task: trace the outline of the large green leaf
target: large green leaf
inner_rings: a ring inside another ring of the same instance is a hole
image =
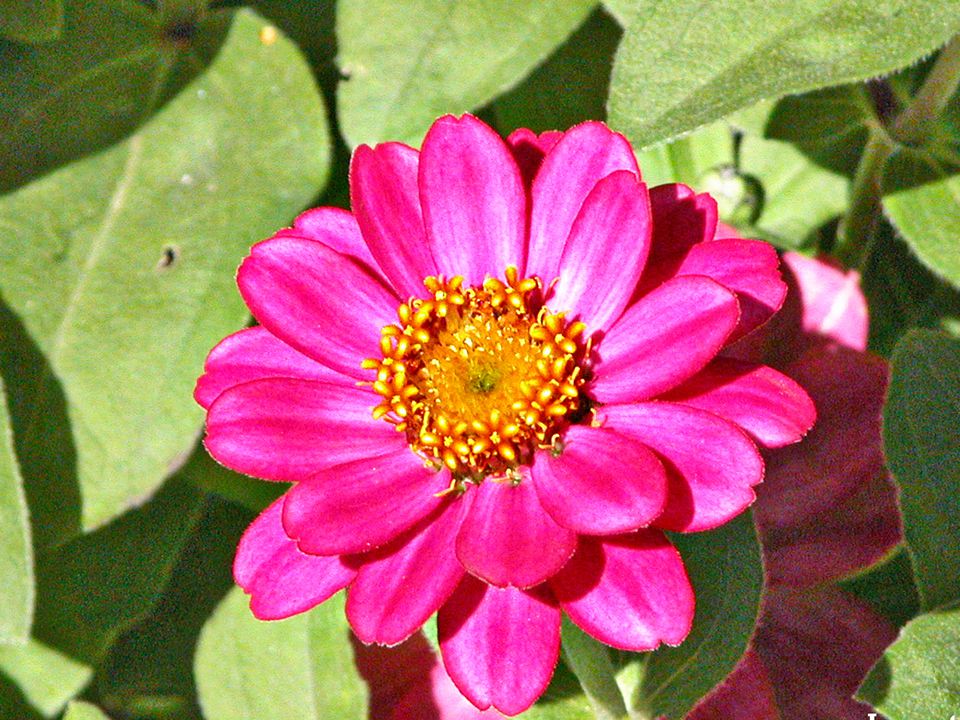
[[[223,601],[202,632],[195,661],[195,673],[200,701],[206,720],[325,720],[329,718],[360,720],[366,717],[366,687],[355,669],[348,627],[343,612],[343,593],[309,612],[278,622],[261,622],[250,613],[247,596],[236,587]]]
[[[152,491],[164,476],[181,463],[196,434],[203,413],[189,398],[205,354],[217,340],[243,324],[246,312],[234,285],[233,272],[251,244],[284,224],[318,192],[326,176],[329,140],[322,101],[307,65],[294,45],[282,37],[260,36],[265,23],[249,10],[236,13],[223,47],[209,68],[125,143],[67,166],[0,199],[0,224],[5,230],[0,252],[0,295],[10,310],[0,313],[0,328],[19,341],[0,350],[0,367],[19,382],[11,389],[15,431],[32,509],[44,534],[41,545],[100,524]]]
[[[3,383],[0,381],[0,643],[24,643],[28,639],[33,613],[34,590],[33,581],[33,561],[29,518],[19,469],[15,454]]]
[[[38,714],[43,717],[50,717],[60,712],[66,703],[86,686],[92,674],[92,668],[34,640],[30,640],[24,647],[0,647],[0,718],[23,718]]]
[[[338,111],[342,130],[350,145],[395,140],[418,144],[435,117],[445,113],[459,113],[481,107],[520,80],[572,33],[596,4],[595,0],[339,0],[337,8],[337,34],[340,66],[346,77],[339,90]]]
[[[750,513],[746,514],[714,531],[671,536],[683,558],[696,593],[697,607],[693,630],[679,647],[664,647],[644,655],[624,654],[620,678],[621,684],[631,689],[632,709],[639,712],[641,717],[665,716],[671,720],[682,718],[697,702],[730,673],[742,655],[752,634],[759,607],[763,578],[759,546]]]
[[[111,143],[132,131],[208,63],[222,40],[230,16],[218,12],[201,21],[169,22],[138,0],[64,0],[61,36],[54,42],[32,46],[0,41],[0,126],[5,128],[0,138],[0,192],[15,187],[48,170]]]
[[[731,129],[726,122],[714,123],[675,141],[636,153],[643,180],[650,186],[666,183],[680,182],[701,190],[708,174],[718,168],[732,166],[734,161],[734,139]]]
[[[960,695],[960,654],[956,651],[960,645],[960,608],[923,614],[906,625],[897,640],[891,645],[871,672],[858,692],[858,697],[870,703],[889,720],[923,720],[939,718],[946,720],[956,717]]]
[[[610,71],[613,56],[622,34],[619,25],[599,6],[582,26],[539,67],[517,86],[496,100],[494,108],[499,127],[505,134],[522,126],[538,132],[549,130],[564,130],[580,122],[604,118]]]
[[[960,499],[960,341],[935,332],[923,330],[907,333],[893,354],[891,386],[884,412],[884,442],[888,463],[899,486],[906,541],[910,552],[923,609],[932,609],[960,599]]]
[[[773,3],[762,0],[646,0],[626,16],[630,19],[614,65],[609,110],[610,122],[642,147],[671,138],[760,100],[869,78],[904,66],[944,44],[960,27],[960,0],[787,0]]]
[[[149,616],[126,631],[113,645],[98,669],[94,682],[100,704],[114,716],[139,718],[200,717],[193,672],[193,654],[201,629],[220,601],[233,585],[231,566],[238,540],[251,519],[250,512],[219,498],[211,496],[206,499],[202,517],[192,536],[186,541],[168,584]]]
[[[119,635],[150,612],[161,596],[183,547],[201,515],[203,496],[195,487],[179,478],[173,478],[144,506],[126,513],[103,528],[37,555],[37,582],[38,594],[34,634],[41,641],[91,665],[97,664]]]
[[[62,0],[0,0],[0,37],[5,37],[16,42],[27,43],[47,42],[56,39],[62,31],[64,16]]]

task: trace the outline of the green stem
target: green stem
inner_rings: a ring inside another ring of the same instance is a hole
[[[840,243],[836,254],[843,263],[849,267],[861,267],[869,256],[873,244],[874,232],[880,208],[882,175],[886,162],[894,148],[894,144],[884,129],[878,125],[872,125],[870,132],[853,181],[850,206],[840,225]]]
[[[926,139],[931,122],[938,117],[960,85],[960,35],[953,38],[942,50],[919,90],[903,113],[898,116],[891,130],[891,134],[897,141],[910,145],[921,144]]]
[[[589,701],[598,720],[622,720],[628,716],[622,695],[615,679],[615,672],[608,648],[584,633],[564,616],[562,628],[562,648],[565,660],[578,679]]]

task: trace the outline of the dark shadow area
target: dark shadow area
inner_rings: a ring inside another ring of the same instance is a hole
[[[16,450],[25,486],[25,493],[30,511],[34,546],[38,554],[45,548],[60,543],[80,532],[82,501],[79,485],[76,452],[63,389],[46,359],[20,319],[0,296],[0,372],[6,387]]]
[[[84,0],[66,0],[63,33],[53,42],[29,45],[0,40],[0,117],[0,193],[11,191],[59,167],[114,144],[131,134],[209,65],[225,39],[232,13],[212,12],[166,19],[140,2],[88,2]]]

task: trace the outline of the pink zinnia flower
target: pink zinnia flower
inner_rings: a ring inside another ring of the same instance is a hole
[[[333,208],[315,209],[252,250],[237,274],[240,291],[260,325],[229,337],[212,351],[195,397],[208,410],[206,447],[216,459],[239,472],[296,484],[254,522],[239,545],[234,571],[258,618],[274,619],[305,611],[348,585],[347,617],[363,642],[393,645],[412,635],[436,610],[443,663],[459,690],[477,707],[519,714],[544,691],[558,659],[561,610],[585,631],[611,646],[636,652],[683,641],[692,623],[695,598],[680,557],[662,531],[704,531],[726,522],[751,504],[764,467],[755,443],[776,447],[798,441],[814,421],[813,404],[798,384],[767,366],[716,357],[725,346],[762,324],[780,307],[786,291],[773,248],[756,240],[716,239],[716,203],[680,185],[645,188],[629,142],[600,123],[584,123],[563,134],[516,131],[506,142],[470,115],[438,119],[419,151],[397,143],[357,148],[350,168],[353,214]]]

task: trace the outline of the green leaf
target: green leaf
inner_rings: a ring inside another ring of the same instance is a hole
[[[226,13],[215,13],[203,21],[165,24],[161,16],[136,0],[65,0],[62,35],[56,42],[35,46],[0,42],[0,119],[4,132],[0,137],[0,191],[5,191],[91,151],[103,148],[130,133],[201,70],[212,58],[223,39],[229,19]]]
[[[861,574],[840,582],[841,587],[867,602],[879,613],[897,627],[902,626],[919,613],[919,599],[914,582],[912,567],[906,550],[901,546],[893,554],[878,565]]]
[[[361,720],[366,717],[366,687],[355,669],[349,631],[343,612],[344,597],[341,593],[308,613],[277,622],[261,622],[248,609],[248,599],[240,588],[235,588],[224,600],[203,630],[195,659],[195,673],[201,706],[207,720],[315,720],[337,718]]]
[[[184,545],[166,588],[148,616],[125,632],[112,646],[107,656],[98,668],[94,682],[99,703],[114,717],[165,718],[200,717],[192,668],[194,651],[201,629],[220,601],[233,585],[232,562],[240,536],[251,520],[251,512],[211,495],[205,502],[202,516],[193,533]]]
[[[0,381],[0,644],[8,643],[21,644],[27,641],[33,616],[34,594],[33,559],[29,517],[23,490],[23,484],[15,454],[3,383]]]
[[[849,180],[844,176],[819,166],[790,143],[763,139],[753,135],[745,135],[740,144],[740,171],[747,176],[756,179],[762,189],[762,198],[759,215],[754,224],[757,233],[750,233],[766,238],[783,248],[794,248],[800,246],[808,236],[825,223],[840,214],[846,208],[849,192]]]
[[[938,718],[948,720],[957,714],[960,695],[960,655],[956,652],[960,644],[960,608],[926,613],[908,623],[894,644],[890,646],[870,673],[858,692],[858,697],[872,704],[878,711],[891,720],[922,720]]]
[[[198,521],[202,507],[202,495],[191,485],[175,477],[147,504],[123,515],[102,529],[37,555],[37,578],[38,596],[34,632],[38,639],[89,664],[97,664],[119,635],[147,614],[155,605],[167,583],[183,546]]]
[[[960,351],[960,341],[932,331],[919,330],[907,333],[893,354],[891,386],[884,412],[884,444],[889,466],[900,488],[900,502],[904,518],[904,528],[923,609],[932,609],[960,599],[960,510]]]
[[[550,684],[545,692],[532,707],[519,716],[523,720],[598,720],[576,677],[561,659],[556,669]]]
[[[31,712],[38,712],[44,717],[50,717],[60,712],[66,703],[86,686],[92,674],[90,667],[34,640],[30,640],[27,645],[20,647],[0,647],[0,717],[19,718]],[[10,692],[11,688],[3,688],[4,677],[13,683],[16,692]]]
[[[222,49],[207,70],[125,143],[65,167],[0,199],[0,224],[5,230],[0,252],[0,293],[10,309],[0,313],[0,330],[18,342],[0,347],[0,364],[11,388],[14,429],[32,511],[43,534],[40,546],[61,540],[80,529],[98,526],[148,494],[187,457],[203,414],[189,398],[207,351],[226,334],[242,326],[247,314],[234,284],[234,271],[251,244],[285,224],[319,191],[326,177],[329,143],[323,104],[309,69],[296,47],[282,36],[265,43],[258,37],[265,23],[250,11],[237,11]]]
[[[763,580],[759,546],[750,513],[745,513],[735,520],[711,532],[670,536],[683,558],[696,593],[697,607],[693,630],[679,647],[663,647],[653,652],[640,655],[624,653],[620,677],[621,685],[632,690],[632,709],[644,717],[658,717],[664,715],[671,720],[682,718],[700,699],[729,674],[741,657],[753,632],[758,611]]]
[[[417,146],[435,117],[445,113],[458,113],[476,109],[512,87],[570,35],[595,6],[597,0],[340,0],[337,6],[337,34],[340,66],[346,77],[338,92],[338,111],[342,130],[350,146],[397,139]]]
[[[886,215],[923,263],[934,273],[960,288],[960,254],[956,245],[960,233],[960,155],[953,159],[956,164],[948,163],[934,152],[923,149],[913,149],[900,146],[888,162],[884,184],[883,207]]]
[[[680,182],[702,190],[704,181],[709,173],[717,168],[731,166],[734,161],[734,141],[731,129],[725,122],[719,122],[700,129],[693,133],[675,141],[636,153],[643,179],[650,187],[666,183]]]
[[[16,42],[27,43],[49,42],[58,38],[63,28],[64,13],[62,0],[0,0],[0,36]]]
[[[494,106],[498,126],[505,134],[522,126],[538,132],[549,130],[564,130],[586,120],[604,118],[612,59],[622,33],[616,22],[601,8],[597,8],[580,28],[522,83],[496,100]]]
[[[870,349],[888,358],[901,336],[910,328],[921,327],[941,329],[960,337],[960,292],[935,276],[922,265],[901,239],[897,238],[888,224],[882,223],[878,230],[874,248],[864,269],[862,285],[870,310]]]
[[[609,108],[610,123],[624,132],[641,148],[676,136],[761,100],[869,78],[904,66],[944,44],[960,27],[960,0],[789,0],[774,3],[758,0],[646,0],[632,13],[613,67]]]
[[[63,720],[110,720],[99,708],[92,704],[80,701],[74,701],[69,704],[66,711]]]

